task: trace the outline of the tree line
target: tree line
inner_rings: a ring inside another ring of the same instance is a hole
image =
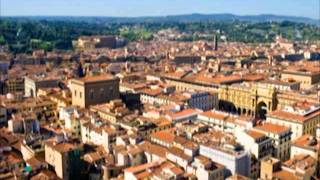
[[[298,41],[316,41],[320,40],[320,28],[316,26],[302,23],[296,23],[287,21],[279,22],[265,22],[255,23],[239,21],[229,21],[225,22],[221,21],[189,22],[156,22],[134,23],[114,23],[100,22],[98,23],[92,22],[70,21],[56,20],[56,21],[7,18],[0,19],[0,45],[7,45],[11,51],[15,53],[30,53],[36,49],[42,49],[49,51],[56,49],[69,50],[73,49],[72,42],[80,36],[101,35],[118,35],[130,41],[143,40],[153,40],[153,34],[162,29],[172,28],[186,35],[175,40],[182,41],[207,40],[212,40],[212,36],[203,36],[200,34],[211,34],[218,33],[225,36],[228,41],[233,41],[249,43],[259,43],[272,42],[275,36],[280,34],[286,39]]]

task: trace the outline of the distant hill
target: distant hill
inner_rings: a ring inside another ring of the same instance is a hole
[[[287,16],[267,14],[255,15],[245,15],[243,16],[231,14],[200,14],[197,13],[193,14],[178,15],[162,16],[154,16],[132,17],[111,17],[99,16],[95,17],[77,16],[29,16],[21,17],[23,16],[15,17],[8,17],[11,18],[27,19],[48,20],[52,20],[75,21],[82,21],[96,23],[102,22],[103,23],[132,23],[153,22],[187,22],[210,21],[235,21],[235,20],[251,22],[265,22],[276,21],[274,22],[290,21],[300,23],[311,24],[320,26],[320,19],[315,19],[303,17],[293,16]]]
[[[289,21],[302,23],[315,24],[320,24],[320,20],[313,19],[304,17],[292,16],[285,16],[268,14],[254,15],[247,15],[243,16],[231,14],[192,14],[188,15],[185,15],[167,16],[168,19],[174,20],[185,21],[183,20],[196,21],[206,21],[210,20],[227,21],[236,20],[254,22],[262,22],[277,21],[275,22]]]

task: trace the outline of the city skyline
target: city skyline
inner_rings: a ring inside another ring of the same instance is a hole
[[[112,0],[0,0],[0,179],[53,180],[211,180],[303,180],[320,179],[320,33],[319,0]]]
[[[32,0],[28,1],[16,0],[1,0],[1,15],[4,16],[99,16],[122,17],[160,16],[174,15],[198,13],[205,14],[212,14],[229,13],[239,15],[255,15],[268,14],[305,17],[316,19],[319,19],[319,1],[315,0],[301,1],[303,0],[286,0],[279,2],[275,0],[256,2],[258,1],[250,0],[239,1],[233,0],[226,1],[218,0],[212,1],[204,0],[200,2],[195,0],[191,0],[187,2],[180,0],[168,1],[170,0],[152,0],[154,1],[142,0],[138,1],[134,0],[129,0],[112,2],[109,0],[94,0],[89,2],[82,0],[62,1],[64,0],[48,1]]]

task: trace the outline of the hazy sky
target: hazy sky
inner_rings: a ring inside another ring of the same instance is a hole
[[[213,13],[231,13],[241,15],[272,14],[283,15],[301,16],[315,18],[319,19],[319,13],[320,0],[0,0],[1,4],[1,9],[0,14],[5,16],[28,15],[53,15],[92,16],[158,16],[193,13],[204,13],[208,14]]]

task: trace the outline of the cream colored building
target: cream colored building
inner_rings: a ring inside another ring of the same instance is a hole
[[[277,94],[277,109],[282,109],[288,106],[292,106],[292,104],[294,104],[298,102],[305,101],[312,103],[317,104],[320,102],[320,94],[317,94],[319,93],[315,91],[307,92],[307,93],[299,91],[278,91]]]
[[[304,135],[292,142],[291,149],[291,157],[295,156],[293,155],[304,154],[308,154],[312,156],[313,158],[318,159],[320,158],[320,139],[310,135]]]
[[[291,134],[291,129],[285,126],[274,124],[269,123],[265,123],[257,126],[253,129],[259,132],[263,133],[267,136],[272,139],[273,145],[273,151],[272,153],[273,157],[280,159],[282,161],[286,160],[290,158],[290,154]]]
[[[57,104],[57,109],[59,109],[67,107],[71,105],[72,103],[71,96],[71,92],[68,90],[57,91],[56,89],[50,88],[40,88],[39,90],[38,88],[37,95],[39,97],[46,97],[52,101],[53,102]]]
[[[110,122],[114,124],[118,123],[119,119],[120,120],[127,115],[131,115],[129,114],[133,113],[128,110],[130,109],[127,109],[125,104],[120,100],[122,99],[114,99],[116,100],[112,100],[108,103],[101,104],[89,107],[92,112],[96,112],[101,118]]]
[[[319,170],[320,168],[320,138],[310,135],[304,135],[292,142],[291,147],[291,158],[292,158],[301,154],[304,154],[309,155],[317,161],[318,165],[317,165]],[[320,170],[318,174],[319,176],[320,174]]]
[[[310,102],[315,103],[319,102],[319,95],[314,93],[308,94],[302,94],[298,92],[292,91],[287,91],[281,90],[273,85],[272,82],[264,81],[264,83],[249,83],[235,84],[227,86],[220,86],[219,91],[219,109],[226,111],[245,115],[249,115],[260,118],[265,119],[265,115],[277,109],[286,107],[299,102],[303,100]]]
[[[249,151],[258,159],[264,158],[272,153],[271,148],[272,150],[272,140],[263,133],[253,130],[249,130],[243,131],[239,130],[236,134],[237,140],[239,143],[243,145],[245,149]]]
[[[272,139],[267,136],[263,133],[253,130],[237,130],[236,133],[237,141],[248,151],[252,154],[251,166],[250,177],[254,179],[256,179],[261,176],[260,175],[260,160],[272,154]]]
[[[230,112],[238,113],[239,114],[250,115],[265,119],[264,118],[265,114],[275,109],[277,104],[276,103],[276,90],[270,86],[265,84],[249,83],[244,83],[242,84],[235,84],[228,86],[221,86],[219,89],[219,101],[220,99],[219,105],[220,109]]]
[[[101,145],[105,148],[108,149],[111,144],[115,144],[116,143],[116,139],[117,137],[125,134],[125,131],[121,130],[118,127],[114,126],[101,124],[103,123],[92,119],[91,121],[83,122],[81,122],[81,139],[83,143],[92,143],[96,145]]]
[[[291,90],[298,90],[296,91],[300,90],[300,82],[291,81],[287,81],[271,80],[266,80],[258,82],[258,84],[265,85],[269,86],[270,88],[274,88],[278,90],[288,91]]]
[[[167,84],[175,86],[177,90],[182,91],[186,91],[192,89],[192,90],[205,91],[215,91],[218,89],[218,85],[210,81],[211,78],[206,78],[210,80],[208,81],[197,81],[194,79],[186,79],[185,77],[189,75],[190,75],[191,71],[186,71],[188,72],[176,72],[164,74],[161,77],[165,79],[165,81]]]
[[[264,159],[261,162],[261,166],[260,179],[265,180],[269,180],[273,179],[274,175],[273,174],[274,172],[280,170],[281,168],[281,162],[277,159],[269,157]]]
[[[295,139],[300,137],[305,134],[316,135],[316,128],[318,123],[319,125],[320,121],[320,105],[306,102],[307,101],[303,101],[303,102],[296,103],[286,107],[281,110],[277,110],[269,113],[268,115],[267,113],[267,122],[268,122],[284,126],[290,127],[292,131],[292,134],[291,139]]]
[[[240,116],[220,111],[214,110],[210,110],[212,111],[206,111],[198,115],[197,120],[203,123],[210,124],[210,126],[214,128],[215,129],[227,132],[236,133],[234,132],[238,129],[251,129],[255,125],[255,121],[254,117],[250,116]]]
[[[224,172],[225,168],[223,165],[216,163],[215,163],[208,158],[200,155],[195,157],[193,162],[192,165],[195,166],[195,173],[197,178],[202,180],[208,180],[212,179],[219,180],[223,180],[224,178]]]
[[[80,119],[81,119],[82,114],[78,112],[78,111],[75,107],[69,106],[70,107],[62,108],[60,109],[59,114],[59,119],[63,121],[64,121],[64,127],[67,132],[70,133],[71,136],[76,137],[80,137],[81,133]]]
[[[315,84],[320,82],[320,72],[316,72],[300,71],[285,71],[281,73],[281,79],[284,80],[292,79],[296,81],[301,83],[301,88],[306,89],[310,88],[311,87]]]
[[[272,158],[270,157],[266,158],[261,161],[261,174],[260,179],[263,180],[279,179],[280,180],[300,180],[313,179],[312,176],[313,178],[316,174],[317,170],[315,159],[313,158],[309,155],[304,154],[300,154],[283,163],[277,159]]]
[[[90,105],[94,105],[108,102],[109,101],[114,99],[118,99],[120,95],[119,92],[119,79],[114,77],[110,75],[96,75],[98,76],[83,77],[85,78],[76,79],[72,79],[70,82],[70,87],[72,94],[72,105],[74,105],[82,107],[89,107]]]
[[[141,91],[140,100],[143,103],[151,104],[164,105],[175,105],[186,108],[195,108],[203,110],[217,109],[218,107],[218,93],[217,91],[213,91],[209,92],[205,91],[200,92],[196,91],[184,91],[174,92],[169,94],[165,92],[163,92],[159,90],[152,90],[146,89]]]
[[[65,180],[73,179],[78,177],[79,179],[79,169],[81,164],[80,161],[80,156],[81,148],[77,145],[72,144],[63,142],[46,142],[45,145],[45,161],[54,168],[55,171],[58,177]]]
[[[38,92],[39,88],[51,88],[58,87],[59,80],[57,77],[47,76],[43,75],[45,76],[37,76],[27,77],[27,75],[24,79],[24,84],[25,96],[30,97],[36,97]]]

